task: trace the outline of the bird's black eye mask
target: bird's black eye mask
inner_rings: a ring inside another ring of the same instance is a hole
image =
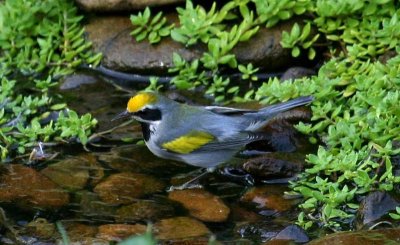
[[[159,109],[153,108],[145,108],[137,112],[133,113],[136,116],[144,120],[149,121],[160,121],[162,117],[161,112]]]

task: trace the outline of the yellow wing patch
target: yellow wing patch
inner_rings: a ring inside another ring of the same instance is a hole
[[[176,139],[165,143],[162,146],[163,148],[173,152],[184,154],[187,154],[193,151],[198,149],[202,146],[208,143],[213,140],[214,140],[215,137],[209,133],[197,131],[191,131],[191,132]]]
[[[146,105],[154,102],[158,99],[156,97],[154,94],[145,92],[141,92],[131,98],[130,99],[128,102],[127,109],[130,113],[139,111],[142,108]]]

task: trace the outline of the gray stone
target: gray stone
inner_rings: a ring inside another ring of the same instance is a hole
[[[168,69],[173,66],[172,58],[173,52],[177,53],[183,58],[188,61],[200,58],[207,49],[204,44],[198,44],[190,47],[186,47],[182,44],[175,41],[168,37],[162,39],[160,43],[153,45],[145,41],[137,42],[129,33],[134,29],[128,17],[118,16],[93,17],[86,26],[86,30],[88,35],[88,39],[93,42],[95,50],[103,53],[102,65],[109,69],[126,72],[135,73],[157,75],[164,75],[168,74]],[[232,51],[236,56],[239,63],[251,63],[265,71],[272,71],[292,66],[296,59],[291,57],[290,50],[282,48],[280,44],[282,32],[283,30],[290,31],[294,22],[289,21],[270,28],[261,28],[257,34],[250,40],[245,42],[239,43]],[[178,16],[170,14],[166,16],[170,22],[176,22]]]

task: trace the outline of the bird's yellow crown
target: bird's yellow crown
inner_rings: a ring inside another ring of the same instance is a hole
[[[155,95],[151,93],[145,92],[141,92],[136,95],[130,98],[130,99],[128,102],[127,108],[128,112],[133,113],[131,112],[136,112],[140,110],[145,106],[152,103],[156,102],[157,99]]]

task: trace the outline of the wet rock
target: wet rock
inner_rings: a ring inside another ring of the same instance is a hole
[[[250,239],[256,243],[254,244],[259,244],[262,242],[268,241],[274,238],[279,232],[282,228],[282,226],[268,221],[265,221],[261,222],[254,222],[242,223],[238,225],[235,229],[237,233],[238,233],[240,237],[244,237]]]
[[[89,218],[99,221],[108,222],[114,220],[115,214],[118,207],[117,205],[110,204],[102,201],[97,194],[89,191],[79,191],[75,196],[75,203],[76,208],[72,208],[78,217],[82,217]]]
[[[88,237],[85,237],[78,241],[72,241],[68,244],[73,245],[106,245],[110,245],[110,242],[104,239]],[[65,245],[65,243],[61,240],[60,240],[55,244],[60,245]]]
[[[287,211],[295,205],[297,200],[288,200],[284,198],[284,192],[290,190],[286,186],[268,185],[266,186],[258,186],[251,188],[242,196],[240,200],[245,203],[255,204],[257,209],[259,209],[263,215],[271,215],[277,212],[282,212]],[[267,210],[271,210],[273,212],[268,212]]]
[[[400,205],[398,201],[392,197],[388,193],[381,191],[377,191],[372,193],[371,193],[366,197],[364,199],[361,203],[357,213],[356,220],[356,226],[360,229],[365,226],[373,225],[377,221],[387,214],[392,210],[395,210],[396,207]]]
[[[296,225],[289,225],[278,233],[273,239],[274,240],[289,240],[293,241],[297,243],[305,243],[309,241],[309,238],[305,231],[300,227]]]
[[[245,162],[242,168],[249,173],[254,177],[263,179],[280,178],[289,178],[294,176],[302,171],[305,161],[305,155],[298,153],[290,153],[272,152],[259,157],[253,158]]]
[[[154,226],[154,230],[157,239],[162,240],[170,240],[187,238],[205,236],[211,233],[209,229],[202,223],[192,218],[186,217],[176,217],[174,218],[164,219],[157,222]]]
[[[67,222],[63,222],[64,227],[67,232],[69,238],[72,243],[77,242],[81,242],[86,240],[88,241],[94,239],[98,231],[98,227],[80,223],[71,222],[65,223]]]
[[[114,241],[118,242],[130,236],[142,234],[146,232],[146,227],[145,225],[137,224],[133,225],[125,224],[108,224],[106,225],[102,225],[98,227],[98,232],[96,236],[98,238],[103,239],[109,241]]]
[[[120,208],[117,210],[115,218],[117,222],[122,223],[132,223],[140,221],[155,221],[164,218],[173,216],[174,212],[174,208],[173,207],[150,200],[139,200],[134,203]]]
[[[233,220],[235,222],[255,222],[260,221],[263,219],[265,219],[266,218],[262,216],[251,210],[249,210],[237,204],[234,204],[230,206],[231,208],[231,220]]]
[[[47,209],[50,208],[59,208],[65,205],[69,202],[69,196],[67,192],[45,176],[35,170],[34,169],[17,164],[13,165],[8,165],[0,178],[0,202],[10,202],[14,203],[18,206],[26,209],[39,208]]]
[[[60,83],[60,87],[59,85],[60,90],[67,90],[76,89],[84,85],[97,83],[98,80],[92,75],[84,74],[73,74],[71,75],[65,76]]]
[[[229,207],[224,204],[222,200],[218,197],[202,189],[188,189],[184,190],[180,190],[174,191],[169,193],[169,199],[179,202],[189,211],[190,215],[200,220],[207,222],[223,222],[228,218],[230,211]]]
[[[29,222],[26,227],[26,233],[32,236],[42,239],[46,240],[52,238],[56,235],[57,237],[58,233],[56,231],[56,227],[54,223],[49,223],[46,219],[42,218],[38,218],[33,221]]]
[[[365,245],[388,244],[399,244],[400,240],[400,228],[394,228],[392,229],[375,230],[352,232],[340,232],[328,235],[324,237],[312,241],[307,245],[321,245],[342,244],[350,244],[354,245],[359,244]]]
[[[272,240],[268,241],[264,243],[261,244],[263,245],[296,245],[297,243],[292,242],[294,241],[288,240]]]
[[[232,50],[236,57],[239,63],[245,64],[250,63],[267,71],[275,71],[281,69],[281,68],[290,66],[296,59],[293,58],[290,53],[290,49],[284,49],[280,43],[282,36],[282,32],[286,31],[290,32],[295,21],[286,21],[288,22],[283,22],[271,28],[261,28],[256,35],[246,42],[241,42]]]
[[[315,71],[311,69],[303,67],[292,67],[288,69],[287,69],[281,77],[280,80],[282,81],[299,78],[310,76],[315,74]]]
[[[111,122],[112,118],[123,110],[126,106],[126,102],[128,98],[125,92],[116,89],[114,85],[97,75],[90,71],[90,73],[82,68],[73,75],[70,76],[61,81],[61,87],[57,92],[63,95],[68,101],[68,108],[75,110],[78,114],[82,115],[89,112],[92,116],[98,120],[98,124],[96,130],[98,133],[109,129],[119,124],[120,121]],[[96,142],[96,139],[91,139],[91,142]],[[81,78],[85,82],[79,82]],[[103,138],[109,135],[102,135]]]
[[[182,44],[174,41],[170,38],[164,38],[157,45],[153,45],[145,41],[137,42],[129,33],[134,29],[128,17],[122,17],[107,16],[105,17],[98,17],[91,19],[85,27],[89,38],[93,43],[95,50],[103,53],[102,65],[113,70],[124,71],[128,71],[132,73],[136,73],[156,75],[167,74],[168,69],[173,66],[172,55],[174,52],[179,54],[184,59],[190,61],[200,57],[204,49],[187,48]]]
[[[54,164],[50,165],[40,172],[59,185],[63,187],[72,191],[80,190],[84,188],[88,182],[90,175],[91,163],[82,158],[70,158],[58,162]],[[99,170],[99,167],[95,168]]]
[[[136,199],[152,193],[158,192],[164,189],[165,185],[160,181],[151,176],[146,175],[142,174],[132,173],[119,173],[109,176],[105,181],[101,182],[94,188],[94,192],[96,192],[104,202],[112,204],[127,204],[132,203]]]
[[[138,42],[130,35],[132,28],[129,18],[125,17],[117,17],[103,16],[91,19],[85,28],[88,34],[89,40],[93,42],[95,50],[103,53],[102,65],[112,70],[123,71],[133,73],[157,75],[166,75],[169,68],[173,67],[172,56],[173,53],[177,53],[183,58],[188,61],[200,58],[206,49],[205,45],[200,44],[189,47],[174,41],[170,38],[164,38],[156,45],[152,45],[146,41]],[[283,30],[290,31],[294,22],[289,20],[289,22],[281,23],[271,28],[260,28],[259,32],[248,42],[239,43],[232,51],[236,56],[239,63],[253,63],[255,66],[267,71],[273,71],[292,65],[295,60],[290,53],[290,49],[285,49],[281,47],[280,42]],[[176,14],[172,14],[167,16],[170,22],[174,22],[177,18]]]
[[[180,3],[185,2],[182,0],[109,0],[105,1],[97,0],[76,0],[77,4],[86,11],[91,12],[109,12],[124,11],[122,12],[128,11],[145,9],[148,6],[161,6]]]

